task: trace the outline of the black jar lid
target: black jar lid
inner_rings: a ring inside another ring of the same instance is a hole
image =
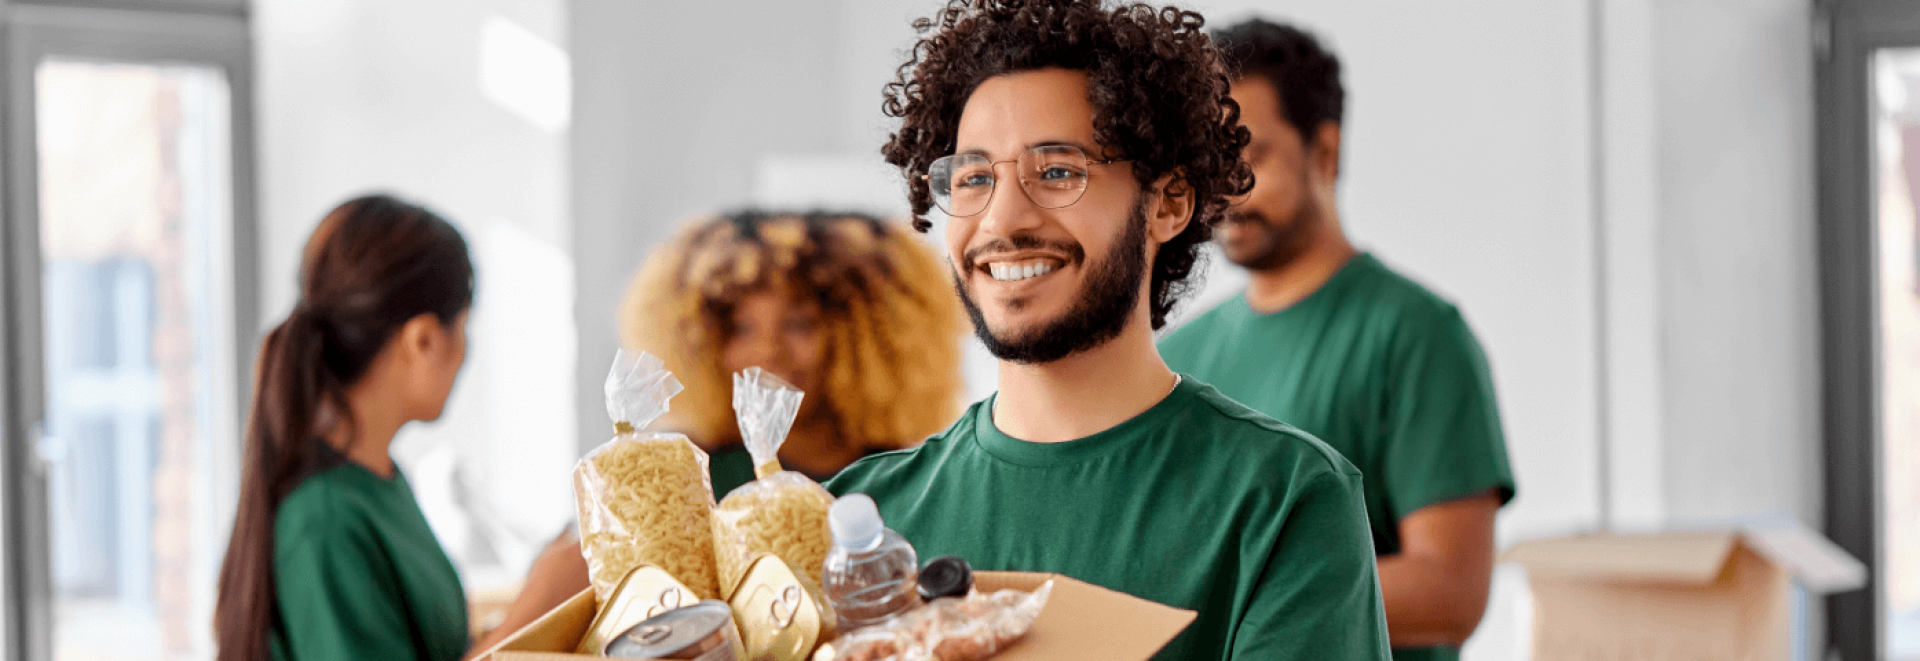
[[[931,560],[918,572],[917,591],[923,602],[929,602],[942,597],[963,597],[971,591],[973,583],[972,571],[964,560],[956,556],[941,556]]]

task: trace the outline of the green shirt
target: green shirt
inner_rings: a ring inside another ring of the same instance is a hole
[[[755,469],[751,456],[742,445],[736,443],[713,451],[709,457],[709,465],[712,488],[716,502],[723,499],[734,489],[756,479]]]
[[[1030,443],[1001,434],[992,421],[993,398],[974,405],[952,427],[917,447],[859,460],[826,485],[834,494],[865,493],[874,497],[886,523],[914,544],[921,558],[957,554],[978,569],[1055,572],[1163,604],[1197,611],[1197,619],[1156,656],[1157,660],[1385,660],[1388,654],[1385,622],[1356,470],[1336,453],[1308,435],[1240,405],[1189,376],[1168,397],[1137,417],[1086,438],[1058,443]]]
[[[1477,341],[1456,307],[1363,252],[1349,261],[1319,290],[1289,308],[1266,315],[1251,311],[1243,293],[1194,318],[1159,343],[1168,365],[1215,385],[1224,395],[1310,433],[1342,453],[1365,474],[1365,496],[1374,546],[1384,556],[1400,551],[1399,520],[1422,507],[1496,489],[1504,505],[1515,492],[1487,362]],[[1396,661],[1458,658],[1456,649],[1395,652]]]
[[[393,479],[382,478],[355,463],[345,462],[307,478],[281,502],[275,518],[274,570],[278,619],[269,641],[275,661],[353,661],[375,660],[458,661],[469,648],[466,602],[460,579],[422,514],[409,484],[396,465]]]

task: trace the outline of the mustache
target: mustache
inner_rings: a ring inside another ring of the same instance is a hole
[[[977,258],[992,254],[1016,252],[1026,250],[1050,250],[1067,254],[1069,264],[1083,262],[1085,257],[1084,249],[1076,242],[1047,240],[1028,235],[1017,235],[1006,239],[995,239],[987,243],[967,250],[962,256],[965,266],[969,270],[977,269]]]
[[[1237,209],[1229,208],[1224,215],[1224,221],[1229,224],[1248,223],[1263,225],[1272,225],[1271,220],[1264,214],[1256,210]]]

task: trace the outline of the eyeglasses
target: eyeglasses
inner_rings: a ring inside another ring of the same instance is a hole
[[[936,159],[921,178],[929,183],[935,204],[948,215],[957,217],[974,216],[986,210],[996,187],[995,165],[1011,162],[1015,163],[1020,187],[1038,207],[1053,209],[1067,207],[1077,202],[1087,189],[1090,165],[1107,165],[1128,159],[1091,160],[1080,148],[1064,145],[1052,145],[1032,148],[1024,152],[1014,161],[991,161],[979,154],[957,154]]]

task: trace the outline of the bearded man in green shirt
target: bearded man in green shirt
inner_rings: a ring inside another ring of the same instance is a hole
[[[1000,361],[999,391],[918,448],[876,455],[853,464],[826,485],[836,494],[865,493],[874,497],[887,524],[915,544],[922,557],[955,554],[984,569],[1054,572],[1197,613],[1196,620],[1157,655],[1161,659],[1385,661],[1389,652],[1358,470],[1323,442],[1234,402],[1200,381],[1171,372],[1154,347],[1153,331],[1163,324],[1230,196],[1247,192],[1251,175],[1239,156],[1248,134],[1238,125],[1225,68],[1195,12],[1138,5],[1110,7],[1097,0],[957,0],[921,26],[923,35],[889,92],[885,108],[903,121],[883,153],[907,174],[917,227],[935,206],[945,213],[941,234],[956,288],[980,338]]]
[[[1185,323],[1159,345],[1169,365],[1213,384],[1225,395],[1315,435],[1339,451],[1361,469],[1395,661],[1452,660],[1485,611],[1492,571],[1494,513],[1515,494],[1486,358],[1456,307],[1352,246],[1342,232],[1334,192],[1339,170],[1343,94],[1338,61],[1311,36],[1295,28],[1254,20],[1215,34],[1236,75],[1232,92],[1252,139],[1244,154],[1256,177],[1253,190],[1230,207],[1218,240],[1226,257],[1251,273],[1248,290]]]

